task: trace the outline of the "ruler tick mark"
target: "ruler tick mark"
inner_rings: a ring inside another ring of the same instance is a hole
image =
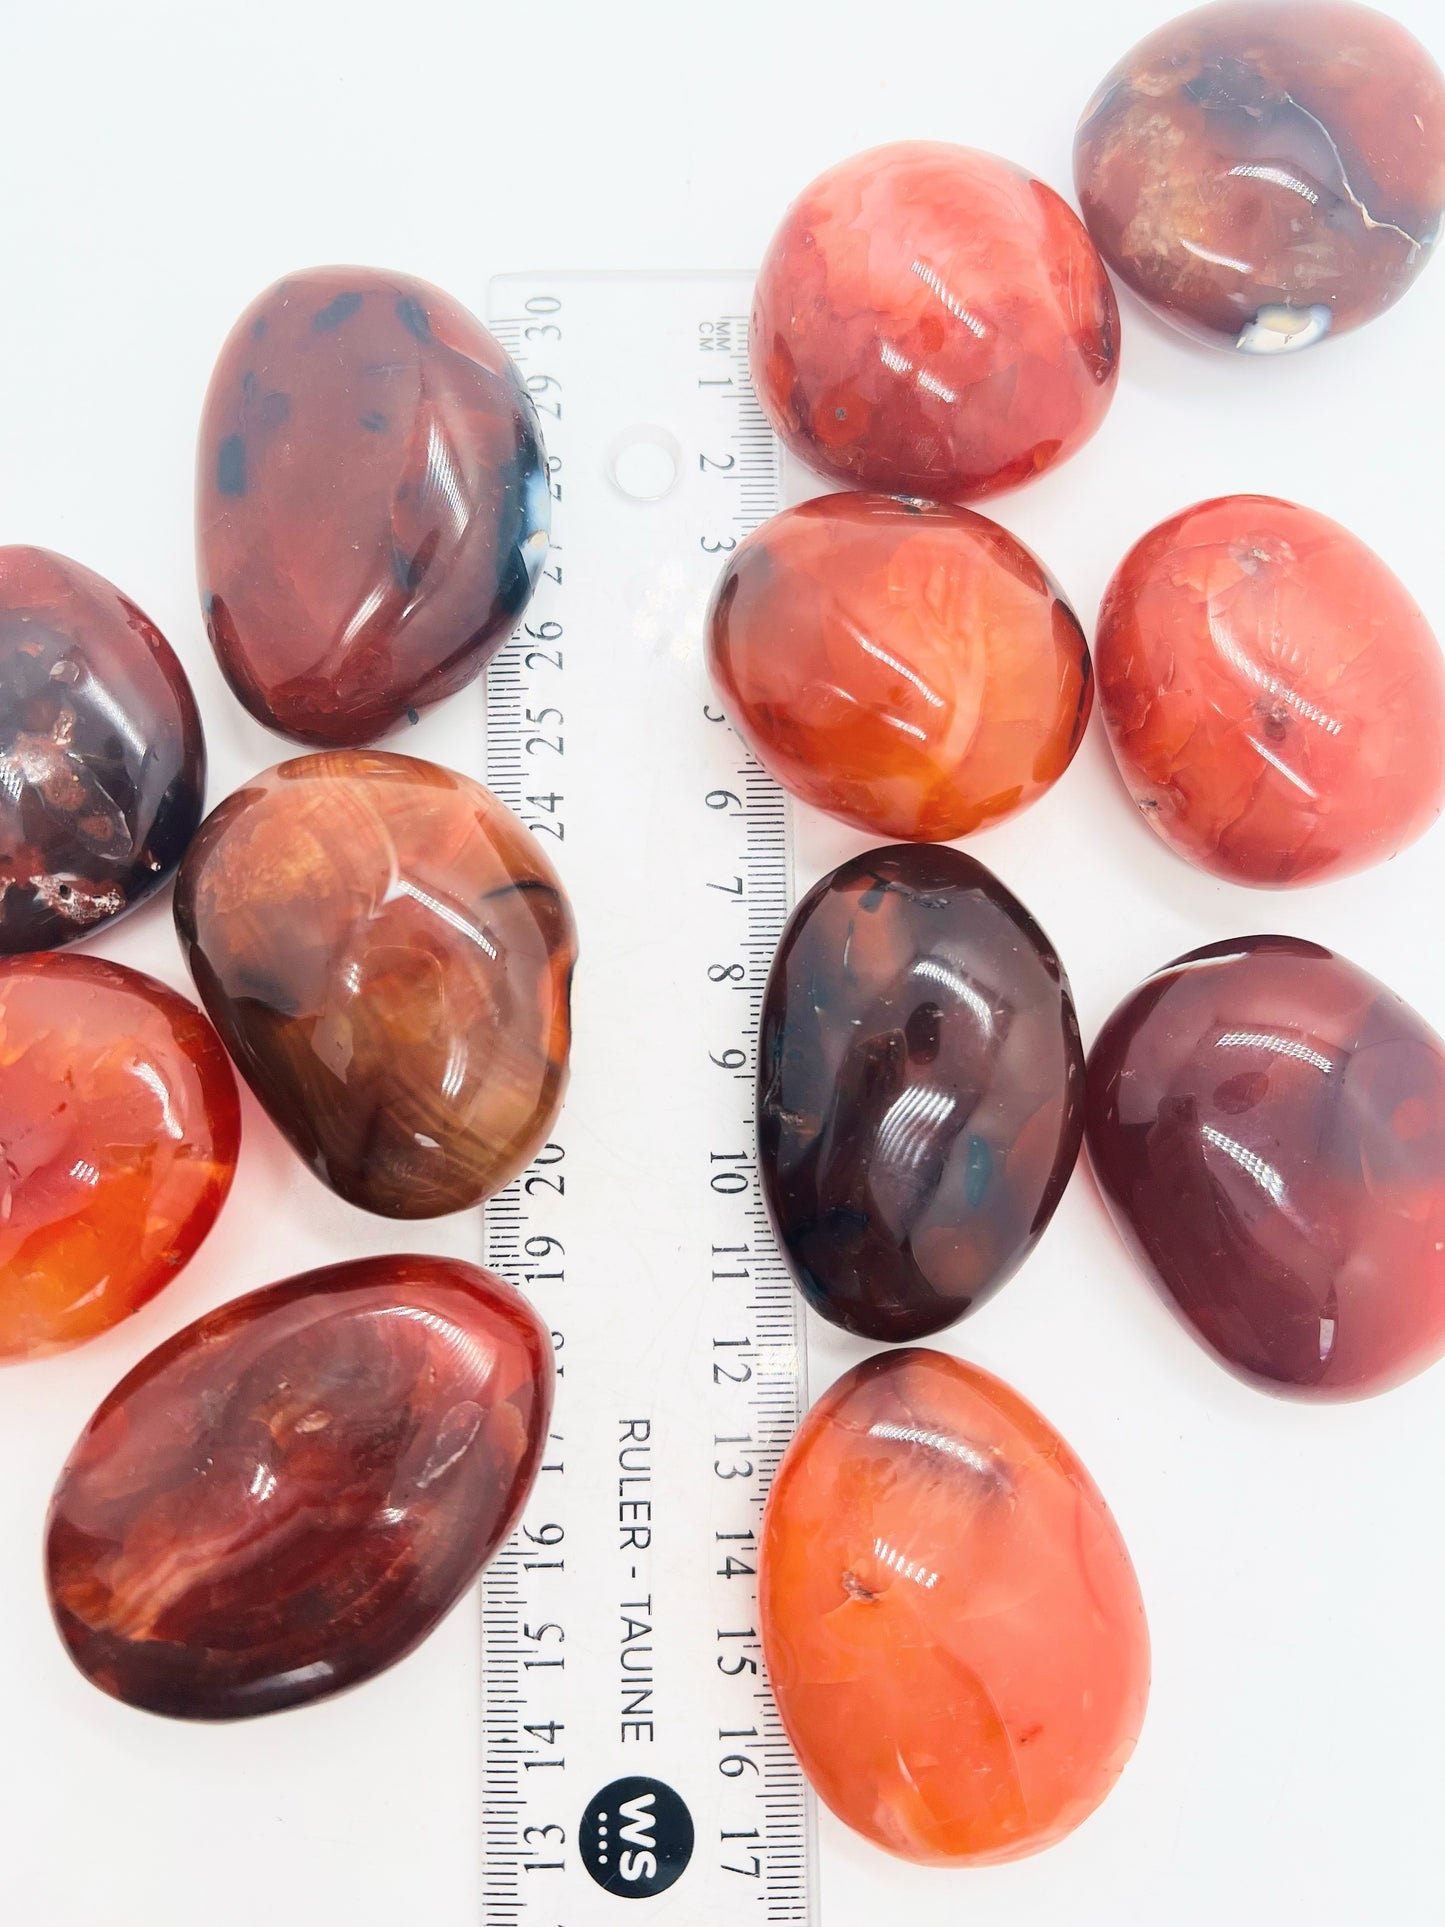
[[[557,1156],[493,1199],[486,1212],[485,1260],[530,1293],[552,1330],[558,1373],[555,1445],[520,1532],[483,1577],[485,1916],[510,1923],[590,1919],[596,1895],[575,1854],[574,1819],[609,1782],[665,1756],[685,1785],[699,1844],[688,1878],[688,1927],[728,1927],[737,1917],[735,1886],[701,1844],[729,1832],[760,1839],[759,1900],[771,1922],[809,1920],[810,1803],[760,1669],[754,1573],[757,1515],[804,1400],[798,1303],[759,1197],[750,1103],[762,987],[790,902],[786,800],[716,717],[692,653],[659,648],[658,605],[702,610],[731,531],[748,532],[782,505],[778,449],[747,377],[748,290],[740,277],[526,277],[495,283],[496,331],[547,408],[543,426],[559,487],[553,546],[531,607],[486,676],[487,781],[555,859],[574,899],[585,959],[577,981],[573,1083],[555,1131]],[[685,454],[675,485],[654,503],[627,502],[606,476],[606,450],[641,421],[665,427]],[[753,1722],[762,1735],[745,1749],[760,1771],[733,1781],[717,1774],[718,1735]],[[545,777],[527,711],[562,710]],[[726,966],[743,999],[717,999],[706,972]]]

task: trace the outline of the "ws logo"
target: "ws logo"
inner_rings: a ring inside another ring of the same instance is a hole
[[[589,1875],[608,1892],[624,1897],[649,1898],[670,1888],[686,1868],[694,1847],[694,1829],[690,1812],[682,1798],[667,1784],[641,1775],[614,1780],[593,1797],[585,1811],[579,1832],[579,1848]]]

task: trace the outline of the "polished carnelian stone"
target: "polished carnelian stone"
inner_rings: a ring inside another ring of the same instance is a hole
[[[1019,485],[1074,453],[1096,431],[1110,403],[1117,375],[1118,316],[1113,293],[1093,244],[1073,211],[1046,185],[998,157],[943,143],[912,141],[875,148],[836,165],[803,190],[769,245],[757,280],[751,326],[751,366],[758,395],[782,440],[806,464],[839,483],[912,496],[966,501]]]
[[[1268,497],[1240,495],[1200,503],[1157,526],[1125,557],[1104,598],[1095,648],[1101,704],[1119,768],[1147,821],[1177,853],[1222,877],[1256,886],[1313,883],[1385,860],[1422,834],[1445,805],[1445,660],[1418,605],[1380,559],[1346,529],[1308,509]]]
[[[1431,254],[1445,218],[1445,79],[1423,47],[1398,22],[1352,0],[1219,0],[1160,26],[1108,73],[1085,110],[1075,143],[1075,183],[1089,230],[1112,268],[1165,318],[1207,343],[1254,353],[1289,351],[1369,321],[1402,296]]]
[[[908,843],[853,857],[824,878],[802,899],[787,925],[768,979],[761,1015],[757,1116],[759,1167],[765,1201],[790,1267],[812,1308],[846,1329],[878,1340],[912,1340],[937,1332],[983,1303],[1017,1268],[1046,1228],[1074,1168],[1081,1139],[1084,1057],[1067,978],[1047,937],[1022,904],[979,862],[953,848]]]
[[[914,840],[949,840],[995,822],[1032,802],[1056,781],[1072,759],[1089,715],[1093,689],[1088,649],[1076,616],[1038,560],[1006,530],[965,508],[842,492],[783,511],[751,534],[731,557],[715,592],[708,620],[709,665],[731,719],[764,767],[793,794],[871,834]]]
[[[448,295],[410,276],[339,266],[290,275],[262,294],[241,317],[221,352],[205,402],[197,472],[198,569],[209,631],[224,673],[241,701],[261,722],[304,742],[325,746],[362,744],[473,680],[526,605],[545,553],[551,499],[535,412],[516,368],[488,331]]]
[[[185,1265],[210,1230],[231,1187],[239,1147],[240,1111],[235,1081],[221,1043],[202,1013],[160,981],[95,956],[65,953],[0,959],[0,1363],[56,1351],[105,1331],[154,1297]]]
[[[515,1525],[537,1473],[553,1401],[550,1336],[533,1311],[503,1280],[464,1263],[428,1256],[377,1256],[301,1274],[220,1307],[152,1352],[105,1399],[76,1443],[52,1497],[45,1549],[51,1607],[70,1656],[94,1685],[135,1707],[175,1717],[218,1721],[314,1701],[377,1674],[415,1648],[451,1608]]]
[[[976,1367],[926,1349],[881,1354],[852,1368],[809,1411],[777,1474],[763,1521],[759,1570],[760,1625],[769,1676],[790,1741],[810,1782],[838,1818],[882,1847],[915,1862],[960,1865],[1012,1860],[1050,1845],[1078,1826],[1109,1793],[1133,1750],[1144,1716],[1149,1680],[1149,1637],[1136,1577],[1115,1522],[1088,1474],[1060,1435],[1010,1387]]]
[[[1445,1355],[1445,1044],[1403,1000],[1341,956],[1295,937],[1253,936],[1206,946],[1157,972],[1116,1009],[1090,1054],[1085,1123],[1091,1161],[1113,1219],[1141,1268],[1195,1336],[1235,1373],[1266,1390],[1345,1399],[1387,1390]]]
[[[570,1039],[569,991],[576,944],[570,907],[552,867],[519,821],[483,786],[440,766],[384,752],[356,750],[300,757],[259,775],[207,817],[183,864],[174,900],[177,928],[203,1002],[243,1075],[294,1148],[323,1181],[354,1204],[391,1217],[433,1217],[477,1204],[517,1175],[541,1147],[562,1099]]]
[[[206,758],[200,716],[183,669],[165,639],[140,609],[104,578],[56,553],[24,546],[0,548],[0,953],[40,951],[62,945],[141,904],[169,879],[202,815]]]

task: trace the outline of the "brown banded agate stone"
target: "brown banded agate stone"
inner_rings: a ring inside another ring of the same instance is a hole
[[[1228,1368],[1259,1388],[1320,1399],[1352,1398],[1387,1390],[1445,1355],[1445,1044],[1403,1000],[1345,958],[1315,944],[1287,936],[1252,936],[1206,946],[1159,970],[1121,1003],[1100,1034],[1088,1061],[1087,1136],[1091,1161],[1113,1220],[1138,1263],[1188,1329]]]
[[[261,295],[237,322],[218,359],[202,414],[197,476],[198,573],[209,632],[222,668],[239,698],[260,721],[303,742],[326,746],[363,744],[473,680],[530,598],[546,549],[551,497],[535,412],[518,371],[487,330],[447,294],[409,276],[356,267],[328,267],[288,276]]]
[[[222,803],[204,823],[182,868],[175,897],[176,925],[202,1000],[248,1084],[301,1157],[334,1191],[362,1208],[396,1218],[432,1217],[475,1205],[518,1175],[541,1146],[562,1099],[570,1038],[569,990],[576,945],[570,907],[554,871],[523,826],[483,786],[440,766],[380,751],[351,750],[302,757],[267,771]]]
[[[836,1324],[873,1340],[910,1340],[937,1331],[977,1307],[1014,1272],[1047,1226],[1076,1162],[1082,1128],[1083,1054],[1069,987],[1057,954],[1031,915],[982,864],[947,845],[903,844],[859,855],[823,878],[798,904],[784,934],[764,993],[759,1056],[758,1119],[760,1169],[765,1200],[785,1255],[809,1304]]]
[[[501,1279],[464,1263],[419,1255],[360,1259],[299,1275],[222,1306],[151,1352],[104,1400],[73,1449],[52,1498],[44,1550],[49,1596],[58,1630],[76,1666],[101,1690],[144,1711],[197,1720],[236,1719],[313,1701],[373,1676],[415,1648],[447,1613],[516,1524],[539,1467],[553,1396],[550,1336],[533,1311]]]
[[[153,622],[111,583],[73,561],[40,548],[0,547],[0,954],[55,949],[134,909],[168,881],[202,815],[206,761],[200,715],[182,666]]]
[[[759,1624],[769,1676],[791,1745],[819,1796],[839,1819],[887,1851],[922,1864],[961,1866],[1013,1860],[1052,1845],[1080,1824],[1112,1789],[1132,1753],[1146,1710],[1150,1664],[1148,1629],[1137,1580],[1117,1525],[1088,1473],[1060,1434],[1012,1388],[976,1367],[933,1351],[913,1349],[873,1356],[842,1376],[806,1415],[772,1485],[760,1535]]]

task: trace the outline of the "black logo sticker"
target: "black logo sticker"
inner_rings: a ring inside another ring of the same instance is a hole
[[[592,1798],[583,1815],[579,1835],[580,1853],[590,1876],[605,1890],[621,1897],[650,1898],[670,1888],[685,1870],[694,1848],[694,1829],[691,1814],[683,1799],[669,1785],[649,1777],[631,1776],[613,1781]]]

